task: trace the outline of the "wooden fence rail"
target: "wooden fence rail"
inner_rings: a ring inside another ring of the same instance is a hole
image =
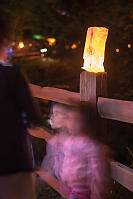
[[[112,178],[121,184],[129,190],[133,192],[133,169],[130,168],[118,162],[111,162],[112,176]]]
[[[116,120],[129,123],[133,123],[133,102],[129,101],[119,100],[106,98],[100,97],[98,99],[97,105],[100,117],[108,119]],[[66,104],[73,105],[73,101],[80,101],[80,93],[68,91],[67,90],[49,87],[41,87],[36,85],[30,84],[31,91],[33,96],[37,98],[39,98],[49,100]]]
[[[75,92],[71,92],[63,89],[61,89],[50,87],[41,87],[36,85],[30,84],[30,87],[33,97],[49,100],[57,102],[66,104],[71,105],[73,105],[73,101],[80,101],[80,94]]]
[[[129,123],[133,123],[133,102],[129,101],[120,100],[105,98],[99,97],[98,100],[98,111],[100,115],[100,117],[108,119],[116,120]]]

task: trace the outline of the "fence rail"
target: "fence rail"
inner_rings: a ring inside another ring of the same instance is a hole
[[[66,91],[68,90],[61,89],[50,87],[42,87],[32,84],[30,84],[30,87],[33,97],[49,100],[57,102],[66,104],[71,105],[73,105],[73,101],[80,101],[80,94],[76,92]]]
[[[116,120],[129,123],[133,123],[133,102],[129,101],[120,100],[105,98],[99,97],[98,100],[98,111],[100,115],[100,117],[108,119]]]
[[[119,100],[106,98],[100,97],[99,96],[97,104],[98,110],[100,117],[108,119],[116,120],[129,123],[133,123],[133,102],[129,101]],[[73,102],[76,101],[80,101],[80,93],[68,91],[67,90],[49,87],[41,87],[36,85],[30,84],[30,86],[32,94],[34,97],[44,99],[58,102],[66,104],[73,105]]]
[[[133,192],[133,169],[130,168],[118,162],[111,162],[112,176],[112,178],[121,184],[129,190]]]

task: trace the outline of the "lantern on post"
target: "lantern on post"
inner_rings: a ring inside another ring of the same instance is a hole
[[[86,39],[85,45],[83,59],[84,57],[84,64],[83,69],[84,69],[91,72],[104,72],[104,67],[103,65],[104,59],[105,45],[108,33],[108,29],[103,27],[90,27],[92,28],[88,28]]]
[[[98,129],[99,134],[102,135],[102,139],[105,140],[106,138],[106,121],[105,121],[98,116],[97,105],[97,101],[99,96],[106,97],[107,95],[107,80],[106,82],[107,75],[105,71],[104,73],[104,68],[103,64],[104,60],[105,45],[107,37],[108,31],[108,29],[103,27],[90,27],[92,28],[88,28],[85,45],[83,59],[84,57],[84,65],[82,68],[86,71],[83,71],[80,75],[80,100],[83,101],[87,101],[93,105],[95,112],[94,124],[95,124],[94,128],[96,128],[96,132]]]
[[[86,70],[82,72],[80,77],[81,81],[80,85],[81,101],[90,101],[95,104],[96,104],[97,98],[99,96],[106,96],[106,74],[104,71],[104,67],[103,65],[104,59],[105,45],[108,33],[108,29],[103,27],[91,27],[89,28],[88,28],[85,45],[83,59],[84,57],[84,67],[83,65],[82,69]]]

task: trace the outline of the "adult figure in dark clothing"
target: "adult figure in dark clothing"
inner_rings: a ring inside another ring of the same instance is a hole
[[[24,76],[19,67],[15,67],[10,65],[7,61],[7,52],[8,48],[9,40],[7,32],[7,22],[4,14],[0,11],[0,199],[35,199],[35,179],[34,170],[32,162],[32,158],[27,145],[25,124],[22,117],[23,113],[26,114],[28,124],[41,125],[41,117],[35,105],[31,96],[29,88]]]

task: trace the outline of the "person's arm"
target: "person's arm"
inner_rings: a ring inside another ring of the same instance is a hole
[[[54,152],[55,150],[54,146],[50,145],[52,144],[47,143],[46,155],[45,156],[43,159],[41,166],[41,169],[39,170],[46,171],[52,175],[54,176],[55,172],[54,171],[54,160],[55,152]]]
[[[33,97],[31,95],[30,90],[29,88],[27,78],[26,80],[24,73],[19,69],[21,68],[17,68],[16,79],[16,90],[15,94],[17,105],[20,111],[26,113],[28,121],[28,123],[37,125],[41,125],[42,123],[42,119],[41,112],[39,106],[40,105],[35,104]]]

